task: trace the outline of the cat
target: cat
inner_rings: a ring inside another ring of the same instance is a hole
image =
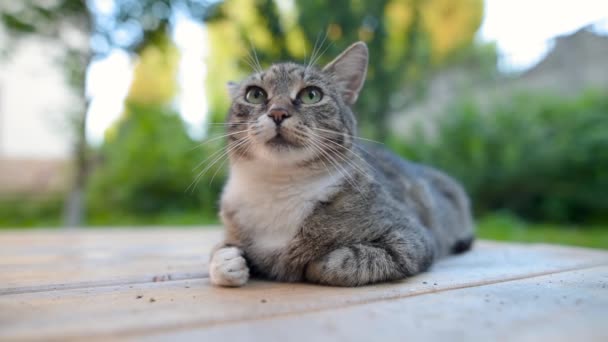
[[[475,237],[468,197],[460,184],[442,172],[404,160],[380,146],[360,144],[356,135],[357,123],[351,108],[356,101],[366,79],[369,52],[365,43],[357,41],[322,69],[291,63],[274,64],[266,70],[259,70],[240,83],[229,83],[229,91],[232,102],[227,120],[227,146],[230,163],[229,176],[221,197],[220,216],[225,228],[224,240],[212,252],[209,270],[211,283],[220,286],[238,287],[246,284],[250,276],[285,282],[308,282],[336,286],[357,286],[402,279],[427,270],[437,258],[469,250]]]

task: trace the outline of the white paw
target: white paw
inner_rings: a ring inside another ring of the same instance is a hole
[[[246,264],[246,260],[242,256],[242,252],[239,248],[233,247],[226,247],[219,249],[213,254],[209,269],[210,279],[212,284],[220,286],[238,287],[243,285],[248,281],[249,275],[249,270]]]

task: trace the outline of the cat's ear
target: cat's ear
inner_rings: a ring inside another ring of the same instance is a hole
[[[365,43],[361,41],[353,44],[349,47],[331,62],[324,67],[323,71],[331,74],[339,85],[342,91],[342,97],[346,104],[351,105],[355,103],[366,78],[369,52]]]
[[[226,88],[230,97],[233,98],[234,98],[238,95],[239,85],[238,83],[232,81],[228,81],[226,85]]]

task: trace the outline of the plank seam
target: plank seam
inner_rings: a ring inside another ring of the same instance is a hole
[[[202,272],[200,273],[188,273],[166,274],[151,276],[147,276],[136,279],[122,279],[102,281],[82,282],[78,282],[66,284],[51,284],[35,286],[30,286],[0,289],[0,296],[33,293],[59,291],[65,290],[90,289],[104,287],[130,285],[139,285],[158,282],[166,282],[201,279],[208,278],[208,272]]]

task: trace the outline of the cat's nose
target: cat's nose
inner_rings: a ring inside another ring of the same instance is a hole
[[[287,111],[286,109],[282,108],[274,108],[269,111],[268,116],[274,121],[277,126],[281,124],[284,120],[291,116]]]

